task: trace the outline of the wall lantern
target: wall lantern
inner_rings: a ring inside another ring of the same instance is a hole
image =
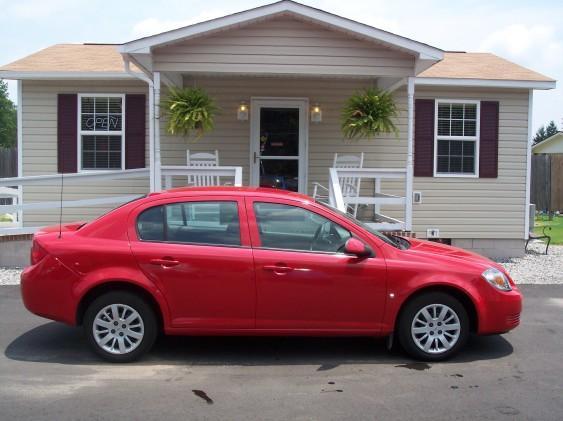
[[[319,123],[322,122],[322,111],[319,104],[315,103],[311,109],[311,122],[315,123]]]
[[[243,100],[239,105],[237,113],[237,120],[241,121],[245,121],[248,120],[248,116],[249,114],[248,112],[249,108],[247,104]]]

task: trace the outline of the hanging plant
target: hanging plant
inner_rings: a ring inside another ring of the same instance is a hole
[[[214,127],[214,119],[217,109],[212,98],[202,88],[187,88],[177,89],[171,88],[169,95],[164,101],[165,111],[168,118],[168,132],[174,135],[178,134],[189,137],[193,134],[197,140],[202,137],[206,132],[211,131]]]
[[[398,131],[392,120],[397,114],[397,109],[392,94],[388,92],[374,88],[368,88],[363,91],[352,95],[347,101],[342,111],[342,122],[341,129],[345,137],[349,139],[372,138],[382,133],[393,133],[398,134]]]

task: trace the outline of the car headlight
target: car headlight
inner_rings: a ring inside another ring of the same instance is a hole
[[[487,281],[494,287],[499,290],[505,291],[509,291],[512,289],[510,285],[509,281],[506,275],[501,271],[495,268],[489,268],[483,272],[481,276]]]

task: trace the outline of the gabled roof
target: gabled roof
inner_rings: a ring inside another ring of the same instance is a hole
[[[132,77],[124,71],[122,56],[118,51],[119,45],[95,44],[58,44],[39,51],[0,68],[0,77],[8,79],[64,79],[83,78],[100,79],[127,78]],[[420,74],[417,78],[417,85],[438,85],[447,83],[459,86],[498,86],[543,89],[555,88],[555,81],[545,76],[489,53],[445,53],[444,59]],[[131,63],[132,70],[139,71],[135,66]]]
[[[563,132],[560,131],[552,136],[533,146],[531,151],[535,154],[563,154]]]
[[[151,49],[157,47],[174,43],[199,36],[238,27],[280,15],[287,15],[306,20],[338,30],[344,31],[361,38],[375,41],[410,53],[422,59],[439,60],[443,58],[443,51],[429,45],[333,14],[289,0],[282,0],[275,3],[251,9],[219,18],[150,36],[135,40],[124,44],[119,48],[119,52],[128,54],[141,53],[150,53]]]

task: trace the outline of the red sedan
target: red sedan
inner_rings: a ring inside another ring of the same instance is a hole
[[[476,254],[441,244],[387,235],[373,230],[351,217],[303,195],[262,188],[225,188],[177,189],[151,195],[124,205],[87,224],[68,224],[45,229],[35,235],[31,252],[31,265],[22,273],[21,290],[25,306],[34,314],[73,325],[82,325],[92,349],[107,360],[119,362],[133,361],[150,349],[159,331],[172,335],[359,335],[396,337],[405,350],[415,358],[436,361],[450,357],[463,347],[470,333],[491,334],[507,332],[519,324],[522,295],[502,266]]]

